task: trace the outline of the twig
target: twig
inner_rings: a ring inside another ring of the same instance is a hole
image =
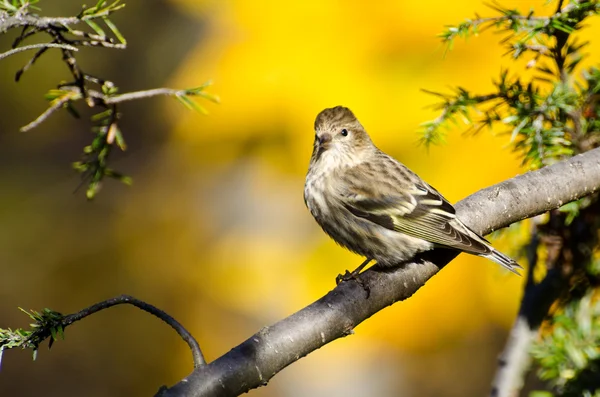
[[[47,48],[43,48],[38,50],[28,62],[19,70],[17,72],[15,75],[15,80],[16,82],[20,81],[21,76],[31,67],[32,67],[35,62],[49,49]]]
[[[28,124],[20,128],[20,132],[26,132],[38,126],[48,118],[52,114],[64,106],[68,102],[71,100],[76,100],[79,95],[75,91],[72,95],[66,95],[61,98],[57,99],[54,104],[53,104],[48,108],[34,120]]]
[[[513,20],[536,21],[546,21],[550,19],[550,17],[546,16],[521,15],[510,14],[512,15],[506,15],[495,17],[485,17],[471,20],[473,21],[470,22],[474,25],[491,22],[509,21]]]
[[[192,352],[194,368],[198,368],[206,364],[204,357],[198,343],[190,333],[176,320],[168,314],[152,305],[128,295],[121,295],[114,298],[109,299],[95,304],[76,313],[65,316],[63,322],[65,327],[88,316],[105,309],[121,304],[130,304],[155,316],[173,328],[188,345]]]
[[[90,96],[97,98],[101,98],[107,105],[114,104],[134,100],[159,96],[179,96],[186,95],[186,90],[179,90],[167,88],[159,88],[155,89],[146,90],[131,92],[124,94],[112,96],[108,97],[98,92],[94,92],[90,91]]]
[[[92,41],[78,40],[70,40],[70,42],[74,45],[78,45],[86,47],[99,47],[117,49],[126,49],[126,44],[120,43],[111,43],[106,41],[90,40]]]
[[[370,297],[366,300],[364,289],[353,281],[340,283],[336,288],[314,303],[283,320],[258,332],[243,343],[209,364],[198,368],[173,387],[160,389],[157,396],[166,397],[235,396],[264,385],[282,369],[313,351],[338,338],[351,334],[357,325],[387,306],[410,297],[443,267],[456,256],[456,252],[437,249],[418,256],[402,267],[391,271],[369,269],[359,276],[363,284],[370,288]],[[477,233],[486,234],[528,217],[534,216],[600,190],[600,147],[545,168],[524,174],[477,192],[456,204],[457,216]]]
[[[546,46],[542,45],[534,45],[524,44],[520,46],[524,49],[537,53],[541,55],[546,55],[550,53],[550,49]]]
[[[179,90],[167,88],[156,89],[137,91],[119,95],[112,96],[108,96],[94,90],[89,90],[87,93],[89,97],[100,101],[105,106],[114,105],[123,102],[160,96],[170,96],[197,95],[185,90]],[[52,114],[61,108],[65,104],[70,101],[76,101],[82,98],[82,95],[79,93],[80,87],[61,86],[63,90],[69,88],[73,91],[73,95],[66,95],[55,102],[34,120],[20,129],[21,132],[26,132],[38,126],[48,118]],[[90,77],[86,75],[86,80]]]
[[[13,49],[0,54],[0,60],[20,52],[27,51],[33,49],[54,48],[58,48],[65,49],[73,51],[77,51],[79,49],[71,45],[66,44],[48,43],[41,43],[37,44],[34,44],[16,48]]]

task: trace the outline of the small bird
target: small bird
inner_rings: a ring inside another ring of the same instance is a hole
[[[488,258],[514,273],[519,274],[516,269],[522,269],[515,261],[492,247],[489,242],[462,223],[456,216],[454,207],[435,189],[402,164],[377,148],[350,109],[340,106],[323,110],[315,120],[315,140],[304,189],[304,199],[309,210],[322,229],[337,243],[356,253],[366,257],[365,262],[350,275],[355,277],[371,260],[375,260],[379,266],[388,267],[398,266],[418,253],[439,247],[452,249]]]

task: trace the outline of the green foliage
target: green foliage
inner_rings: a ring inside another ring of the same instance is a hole
[[[63,108],[76,117],[80,116],[74,105],[82,101],[90,108],[102,108],[92,118],[94,125],[92,129],[93,137],[92,142],[83,149],[83,159],[72,164],[73,168],[81,174],[83,183],[87,185],[86,194],[87,199],[95,198],[105,177],[115,178],[126,184],[131,184],[132,179],[116,171],[109,166],[111,153],[116,146],[120,150],[127,150],[124,135],[119,126],[120,112],[119,106],[122,102],[162,95],[173,96],[190,109],[206,114],[206,109],[190,98],[197,97],[217,102],[217,98],[205,92],[208,83],[199,87],[181,90],[159,89],[120,94],[118,88],[113,82],[87,74],[78,63],[74,50],[83,47],[100,47],[116,49],[125,49],[127,41],[109,16],[126,6],[118,0],[111,2],[101,0],[91,7],[84,6],[77,16],[70,18],[45,18],[43,23],[38,24],[16,23],[14,28],[22,27],[21,35],[14,41],[13,48],[17,47],[25,40],[38,34],[50,35],[53,39],[52,44],[60,44],[64,61],[74,81],[59,84],[57,88],[49,90],[45,96],[51,106],[33,122],[21,128],[21,131],[27,131],[38,126],[52,114]],[[30,12],[37,1],[15,0],[0,0],[0,19],[23,16],[39,18]],[[42,47],[16,75],[16,81],[47,51],[49,47]],[[75,27],[82,24],[89,27],[83,31]]]
[[[119,4],[121,0],[115,0],[113,3],[109,4],[104,0],[99,0],[95,6],[88,8],[84,6],[82,11],[78,16],[78,18],[85,21],[101,17],[103,18],[125,7],[125,4]],[[102,32],[96,32],[101,35],[105,34]]]
[[[587,19],[600,14],[600,0],[558,0],[553,15],[537,16],[531,11],[524,13],[516,9],[506,8],[494,3],[491,7],[497,15],[490,17],[477,16],[454,26],[448,26],[440,36],[449,51],[455,39],[471,37],[490,29],[503,34],[502,43],[513,60],[524,58],[521,69],[516,71],[503,70],[495,81],[493,91],[481,95],[460,86],[448,94],[429,92],[442,100],[437,106],[441,113],[437,118],[422,125],[421,143],[428,145],[443,142],[450,123],[464,122],[472,133],[499,127],[509,133],[511,146],[529,168],[536,169],[600,146],[600,69],[596,66],[581,66],[587,44],[577,36]],[[600,397],[600,303],[597,290],[600,283],[600,261],[597,257],[599,213],[598,194],[566,204],[534,225],[531,244],[537,254],[527,255],[531,266],[544,265],[537,255],[538,245],[547,248],[546,269],[559,269],[564,289],[555,307],[557,313],[549,320],[548,331],[533,347],[531,353],[539,368],[539,377],[553,387],[554,391],[534,391],[529,397],[551,397],[555,395],[574,397]],[[524,294],[536,291],[534,281],[530,280]]]
[[[77,18],[85,21],[106,17],[112,13],[117,11],[125,7],[125,4],[119,4],[121,0],[117,0],[110,4],[109,4],[104,0],[99,0],[95,6],[86,8],[85,4]],[[22,13],[28,13],[30,9],[38,11],[41,9],[33,5],[39,3],[39,0],[0,0],[0,11],[5,11],[9,13],[9,15],[13,15],[19,12]],[[103,35],[105,34],[97,32],[98,34]]]
[[[187,108],[202,114],[208,114],[207,110],[196,102],[191,99],[191,97],[199,96],[212,102],[217,103],[219,102],[219,98],[216,96],[205,92],[206,88],[210,86],[211,82],[209,81],[202,85],[194,88],[182,90],[176,93],[175,97]]]
[[[541,379],[549,381],[561,396],[600,396],[600,378],[598,374],[600,370],[600,300],[591,293],[589,293],[579,300],[574,300],[565,306],[561,313],[554,316],[549,326],[551,331],[542,337],[532,348],[531,353],[539,368],[538,372]]]
[[[33,349],[33,359],[36,359],[39,345],[46,339],[50,337],[49,346],[50,349],[54,341],[60,338],[64,340],[64,323],[63,325],[64,315],[46,308],[39,312],[31,310],[29,312],[21,308],[19,309],[29,316],[34,322],[30,324],[31,329],[27,330],[20,328],[13,330],[0,328],[0,364],[2,359],[2,355],[5,350],[16,348],[29,349]]]
[[[439,35],[447,46],[451,49],[456,38],[466,38],[480,33],[491,28],[510,34],[504,41],[515,59],[527,52],[532,52],[542,55],[548,55],[550,38],[557,36],[561,33],[570,34],[581,27],[581,22],[586,18],[599,12],[600,6],[596,0],[591,1],[572,1],[565,7],[548,17],[533,16],[533,10],[525,14],[516,9],[505,8],[495,3],[489,6],[500,15],[494,17],[482,18],[477,15],[474,19],[469,19],[455,26],[447,26],[445,31]]]
[[[598,146],[600,133],[599,110],[596,103],[600,90],[600,75],[597,67],[591,67],[581,71],[582,78],[578,79],[573,76],[584,57],[583,49],[588,43],[579,41],[576,35],[584,20],[600,12],[599,1],[573,1],[550,16],[534,16],[532,11],[523,14],[516,9],[504,8],[496,4],[491,7],[500,15],[492,17],[470,19],[456,26],[449,26],[440,36],[449,49],[457,38],[464,38],[478,34],[488,29],[494,29],[506,35],[502,41],[507,48],[507,52],[515,59],[528,56],[530,59],[525,68],[534,72],[530,79],[511,75],[508,70],[502,71],[498,80],[494,81],[495,91],[484,95],[475,94],[462,87],[457,88],[450,94],[433,93],[443,100],[436,106],[442,111],[439,117],[423,124],[421,142],[426,145],[442,142],[449,121],[456,123],[459,116],[469,127],[469,131],[478,132],[486,127],[491,128],[497,124],[508,128],[513,149],[522,157],[524,163],[535,169]]]
[[[105,1],[101,0],[95,6],[86,9],[85,6],[77,18],[84,22],[93,29],[99,38],[104,39],[108,36],[98,23],[95,20],[99,19],[109,28],[111,32],[119,41],[121,43],[125,45],[126,41],[124,37],[113,22],[107,16],[125,7],[125,4],[119,4],[121,0],[117,0],[110,4]]]
[[[32,5],[39,2],[39,0],[0,0],[0,11],[6,11],[9,15],[13,15],[20,11],[24,11],[28,9],[37,10],[40,9]]]
[[[591,275],[595,277],[600,277],[600,259],[595,259],[589,264],[587,268],[587,272]]]

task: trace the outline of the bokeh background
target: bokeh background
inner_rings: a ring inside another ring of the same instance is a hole
[[[161,98],[123,105],[122,127],[129,150],[116,156],[113,165],[135,179],[131,188],[109,180],[96,200],[88,203],[70,166],[91,138],[88,119],[75,120],[65,113],[56,114],[40,127],[25,134],[17,130],[45,109],[44,92],[69,75],[57,51],[47,54],[16,84],[13,75],[28,58],[23,53],[0,62],[0,328],[25,326],[29,320],[17,308],[49,308],[68,313],[124,292],[153,303],[176,317],[197,337],[208,360],[215,359],[259,330],[313,302],[334,287],[335,275],[358,265],[362,259],[338,247],[323,234],[304,207],[302,191],[313,139],[313,119],[321,109],[341,104],[353,109],[380,148],[400,159],[454,202],[477,190],[523,172],[519,159],[507,148],[508,136],[484,132],[474,137],[461,134],[463,126],[451,129],[445,146],[426,149],[417,145],[419,124],[437,115],[430,107],[437,100],[420,89],[445,90],[457,85],[482,93],[492,90],[492,78],[511,63],[497,43],[501,37],[490,33],[457,44],[444,58],[444,48],[436,36],[445,26],[479,14],[493,13],[480,0],[382,1],[368,3],[357,1],[128,0],[127,7],[112,18],[128,40],[128,50],[87,49],[78,54],[83,70],[112,80],[123,92],[160,86],[193,87],[213,79],[211,91],[221,97],[221,105],[202,103],[211,112],[207,117],[188,111],[173,99]],[[356,328],[356,334],[322,348],[282,371],[265,387],[248,393],[252,396],[485,396],[508,330],[517,311],[523,279],[510,275],[487,260],[462,255],[408,300],[386,309]],[[132,307],[116,307],[66,329],[67,341],[56,343],[50,353],[43,346],[35,363],[27,351],[5,352],[0,377],[0,396],[152,396],[160,385],[174,383],[192,370],[188,348],[169,327]],[[79,2],[71,0],[40,1],[43,14],[67,16],[79,12]],[[503,5],[544,12],[545,1],[506,0]],[[512,255],[520,243],[517,232],[493,242]],[[14,34],[0,38],[1,51],[8,49]]]

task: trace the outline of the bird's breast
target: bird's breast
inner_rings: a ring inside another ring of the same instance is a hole
[[[304,193],[305,202],[312,215],[318,220],[322,217],[323,213],[328,211],[331,204],[332,190],[331,183],[326,175],[323,174],[309,173],[306,179]]]

